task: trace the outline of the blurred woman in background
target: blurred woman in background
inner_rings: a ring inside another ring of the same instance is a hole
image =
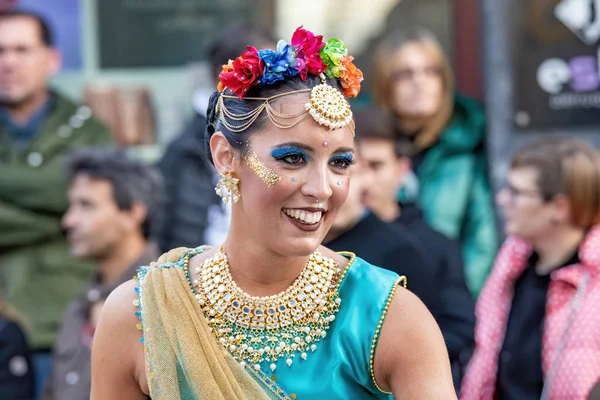
[[[418,187],[406,184],[399,195],[401,201],[418,202],[424,213],[425,218],[432,227],[453,239],[459,239],[462,245],[467,285],[474,296],[478,294],[487,276],[497,249],[497,240],[493,209],[487,176],[487,164],[484,148],[484,114],[476,102],[454,93],[452,71],[439,43],[433,34],[423,28],[414,28],[410,30],[392,32],[381,42],[376,52],[373,78],[375,99],[383,107],[394,115],[399,139],[412,147],[412,166]]]
[[[599,215],[600,209],[600,157],[594,148],[576,140],[545,139],[526,146],[514,156],[505,187],[498,195],[497,202],[505,211],[507,239],[497,258],[491,274],[479,298],[476,310],[476,349],[463,382],[461,398],[466,400],[519,399],[586,399],[594,385],[600,378],[600,241]]]

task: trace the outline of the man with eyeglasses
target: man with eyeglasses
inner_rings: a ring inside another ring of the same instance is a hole
[[[60,70],[61,57],[54,45],[51,31],[44,19],[34,13],[13,10],[0,14],[0,278],[5,296],[24,318],[31,347],[49,356],[49,350],[53,343],[66,305],[77,296],[89,280],[92,267],[70,258],[66,240],[61,227],[60,220],[68,205],[66,194],[67,186],[63,171],[62,158],[72,148],[83,146],[99,146],[109,144],[111,140],[108,131],[92,117],[90,107],[76,105],[48,87],[48,79]]]

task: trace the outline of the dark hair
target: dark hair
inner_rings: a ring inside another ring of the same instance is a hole
[[[222,123],[216,111],[216,107],[220,94],[219,92],[214,92],[210,98],[207,113],[207,126],[205,136],[207,142],[208,158],[212,164],[212,157],[209,143],[213,134],[218,131],[222,132],[231,146],[240,152],[242,156],[246,154],[248,141],[249,137],[256,131],[261,129],[269,119],[264,110],[258,117],[245,131],[238,133],[229,131]],[[311,89],[321,83],[320,78],[309,74],[306,81],[302,81],[299,74],[292,78],[288,78],[271,85],[263,86],[252,86],[248,91],[246,97],[256,97],[267,98],[278,94],[305,89]],[[262,104],[262,101],[246,100],[240,100],[237,98],[225,98],[224,103],[227,109],[231,112],[239,115],[249,113]],[[337,79],[331,79],[327,78],[327,84],[341,91],[341,85]],[[282,101],[286,101],[284,95],[283,97],[273,100],[271,104],[276,104]],[[226,117],[228,123],[234,125],[239,125],[239,121],[235,121]],[[231,95],[230,91],[226,90],[224,94]]]
[[[221,31],[210,45],[207,50],[208,61],[211,69],[211,75],[215,73],[215,80],[217,80],[223,64],[227,64],[229,60],[233,60],[239,56],[246,48],[246,46],[253,46],[259,49],[265,48],[269,46],[275,46],[275,40],[270,33],[247,24],[234,24],[225,27]]]
[[[34,12],[25,10],[18,9],[15,9],[4,12],[0,12],[0,21],[9,19],[23,17],[33,19],[37,23],[39,28],[40,38],[43,44],[48,47],[54,47],[54,40],[52,31],[49,24],[46,19],[39,14]]]
[[[146,217],[142,227],[144,236],[148,238],[151,232],[152,218],[157,215],[159,205],[161,197],[162,179],[159,173],[153,168],[137,160],[130,159],[123,150],[100,148],[83,148],[72,151],[68,156],[66,162],[67,175],[70,183],[78,176],[84,175],[96,180],[108,180],[112,186],[114,200],[120,210],[129,210],[136,201],[146,206]]]
[[[546,138],[529,143],[517,152],[512,159],[511,168],[532,168],[538,172],[537,185],[542,196],[547,202],[555,196],[561,194],[567,197],[571,204],[571,211],[574,225],[586,229],[592,225],[600,222],[600,156],[595,148],[583,141],[571,139]]]
[[[354,115],[356,127],[356,140],[359,142],[364,139],[379,139],[389,141],[394,147],[394,152],[397,158],[410,157],[413,153],[412,146],[397,135],[395,127],[395,121],[393,116],[388,112],[378,107],[372,106],[367,106],[356,111]]]

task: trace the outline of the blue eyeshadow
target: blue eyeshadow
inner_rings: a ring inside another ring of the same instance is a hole
[[[299,148],[289,146],[291,147],[283,147],[274,149],[271,154],[273,158],[279,160],[286,157],[297,155],[303,156],[306,160],[309,158],[308,154],[303,150]]]
[[[340,159],[344,159],[348,161],[348,162],[352,162],[353,160],[353,155],[350,153],[344,153],[332,157],[330,160],[330,161]]]

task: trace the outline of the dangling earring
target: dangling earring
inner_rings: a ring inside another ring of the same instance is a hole
[[[239,202],[240,197],[239,186],[238,188],[239,179],[232,177],[231,172],[228,172],[224,174],[220,174],[220,179],[215,188],[216,194],[222,198],[223,203],[227,204],[230,199],[235,203]]]

